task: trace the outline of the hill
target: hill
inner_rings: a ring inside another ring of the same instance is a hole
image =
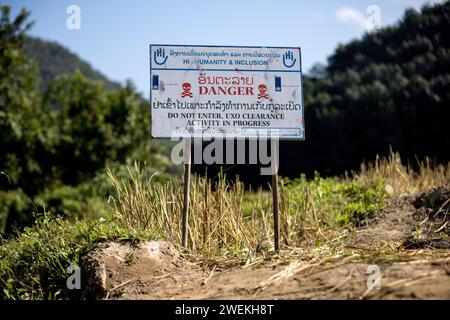
[[[116,82],[112,81],[95,69],[88,63],[84,61],[77,55],[60,44],[56,42],[48,41],[37,38],[30,37],[26,37],[24,50],[27,57],[35,59],[38,65],[41,80],[39,84],[40,90],[45,89],[53,78],[58,74],[69,73],[79,70],[83,75],[92,80],[100,81],[104,83],[105,88],[111,90],[117,89],[121,86]]]

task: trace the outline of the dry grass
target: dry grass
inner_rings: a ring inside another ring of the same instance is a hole
[[[360,172],[355,175],[356,178],[366,181],[370,181],[378,178],[382,178],[386,184],[390,186],[393,194],[397,195],[408,194],[412,194],[446,184],[450,182],[450,163],[436,165],[430,158],[426,158],[419,163],[419,170],[415,171],[409,166],[403,165],[399,153],[391,153],[388,158],[383,158],[377,157],[373,163],[361,165]]]
[[[241,182],[228,183],[222,178],[214,185],[203,177],[194,176],[191,181],[189,225],[189,248],[195,251],[200,250],[205,254],[209,253],[216,254],[223,252],[233,253],[254,246],[256,240],[251,229],[255,224],[255,219],[245,219],[242,214],[244,188]],[[134,168],[129,168],[129,179],[120,180],[112,171],[107,172],[116,189],[115,205],[115,217],[125,225],[143,229],[150,229],[164,238],[172,240],[176,243],[181,243],[181,216],[183,201],[183,184],[181,180],[175,178],[166,183],[154,183],[151,177],[147,180],[142,175],[142,171],[139,165],[135,164]]]
[[[400,195],[406,193],[413,193],[447,183],[450,179],[450,165],[433,165],[427,160],[422,163],[419,171],[415,172],[401,164],[399,154],[392,154],[386,159],[377,158],[373,164],[362,165],[359,173],[354,174],[352,178],[318,178],[309,181],[304,177],[293,181],[281,180],[280,217],[282,248],[292,250],[304,246],[319,247],[326,243],[329,246],[337,246],[345,244],[346,238],[345,230],[355,227],[367,216],[382,210],[388,194]],[[191,180],[188,253],[216,259],[236,257],[249,263],[257,253],[265,254],[272,251],[272,209],[270,192],[261,190],[251,192],[245,191],[241,181],[227,182],[223,177],[214,182],[203,177],[193,176]],[[129,169],[129,179],[119,179],[113,172],[107,171],[117,193],[114,198],[115,217],[126,226],[151,231],[177,244],[181,243],[181,216],[183,200],[183,182],[177,177],[165,183],[155,183],[151,177],[145,177],[139,164]]]

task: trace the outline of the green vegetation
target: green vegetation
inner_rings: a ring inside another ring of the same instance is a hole
[[[156,179],[162,180],[181,171],[169,161],[170,143],[149,139],[150,105],[136,91],[131,82],[114,90],[106,90],[103,77],[94,75],[75,58],[67,56],[63,50],[25,36],[32,24],[27,23],[29,14],[24,10],[14,20],[10,20],[8,7],[2,7],[0,39],[0,144],[2,151],[0,158],[0,203],[5,204],[0,210],[0,233],[7,234],[32,222],[32,213],[40,211],[45,206],[65,216],[82,217],[97,202],[96,197],[106,197],[111,190],[106,182],[106,168],[110,168],[120,176],[127,175],[127,167],[137,160],[146,163],[147,174],[159,173]],[[430,155],[442,162],[450,160],[449,132],[447,128],[449,94],[449,48],[445,33],[449,26],[450,2],[430,7],[424,7],[421,13],[409,9],[398,25],[365,35],[362,39],[339,47],[329,60],[328,66],[317,66],[305,80],[305,114],[309,138],[302,145],[281,144],[281,175],[297,178],[300,169],[310,177],[315,170],[326,175],[357,167],[364,159],[373,159],[377,153],[386,154],[390,146],[401,153],[404,158],[410,160]],[[257,180],[253,170],[244,170],[239,173],[243,181]],[[348,210],[358,215],[358,204],[353,204]],[[89,203],[88,207],[73,204],[74,200]],[[66,69],[59,68],[63,59],[70,68]],[[346,223],[353,218],[343,216],[340,223]],[[73,73],[57,74],[61,71],[70,71],[79,70]],[[38,89],[39,84],[45,83],[45,88]],[[228,176],[233,176],[233,170],[228,170]],[[43,71],[48,66],[55,69]]]
[[[65,297],[66,268],[73,263],[78,264],[83,254],[99,242],[112,240],[127,241],[162,238],[179,245],[181,237],[182,182],[178,176],[181,167],[173,165],[169,159],[171,143],[150,140],[150,106],[136,91],[131,81],[122,87],[106,84],[104,79],[54,44],[50,45],[24,36],[31,26],[25,9],[11,21],[8,7],[2,7],[0,23],[0,232],[0,297],[7,299],[52,299]],[[386,153],[390,146],[410,159],[417,155],[419,160],[429,154],[443,162],[450,159],[449,113],[450,49],[446,33],[450,26],[450,2],[425,8],[421,14],[410,9],[398,25],[365,35],[363,39],[338,48],[326,67],[317,66],[305,81],[305,112],[309,140],[300,146],[282,150],[282,169],[295,179],[281,179],[280,202],[282,251],[321,249],[343,243],[352,231],[383,210],[389,195],[411,193],[447,183],[450,179],[450,166],[436,165],[428,159],[413,166],[403,166],[399,154],[392,154],[387,158],[374,157],[378,153]],[[267,190],[247,191],[239,180],[231,182],[220,175],[212,181],[196,175],[192,181],[189,245],[184,254],[214,261],[226,259],[239,263],[275,257],[275,253],[267,242],[273,237],[271,195]],[[376,159],[369,165],[362,165],[358,172],[341,178],[324,176],[358,166],[364,159]],[[66,69],[60,66],[66,59],[75,61]],[[298,170],[310,173],[319,170],[310,180]],[[132,264],[135,258],[129,255],[127,262]],[[394,249],[381,248],[390,254]]]
[[[314,225],[319,221],[329,227],[333,227],[336,225],[344,226],[352,224],[358,225],[367,218],[380,211],[384,208],[384,202],[386,195],[382,181],[371,181],[368,185],[359,180],[345,180],[334,178],[321,178],[317,176],[311,182],[304,177],[287,184],[286,190],[290,201],[289,206],[290,215],[303,210],[310,205],[315,212],[313,219],[316,221],[306,222]],[[299,220],[305,220],[299,217]]]
[[[0,133],[0,144],[2,152],[0,159],[0,205],[0,233],[10,233],[16,228],[20,228],[33,222],[32,212],[41,212],[43,208],[53,213],[73,217],[100,216],[104,211],[97,197],[107,197],[107,188],[104,183],[105,167],[111,167],[120,172],[134,160],[147,161],[146,171],[161,172],[160,179],[179,170],[169,161],[170,144],[156,141],[149,142],[149,132],[150,107],[135,90],[131,82],[114,91],[105,90],[101,83],[89,80],[78,71],[53,77],[43,92],[37,90],[38,81],[36,63],[24,54],[25,33],[32,25],[26,23],[29,14],[24,9],[12,22],[9,17],[9,7],[2,7],[2,16],[0,22]]]
[[[416,160],[429,156],[442,164],[450,160],[450,131],[447,126],[450,115],[450,44],[448,40],[448,31],[450,27],[450,0],[440,4],[424,7],[420,13],[412,9],[407,10],[400,22],[393,26],[384,28],[376,32],[366,33],[362,38],[339,46],[329,59],[327,65],[317,65],[304,80],[305,119],[307,140],[299,146],[289,142],[281,144],[281,174],[297,177],[299,165],[296,159],[301,159],[302,172],[311,175],[316,171],[329,174],[341,174],[346,170],[356,170],[362,161],[376,158],[376,154],[388,156],[391,148],[399,152],[403,158],[418,167]]]
[[[0,245],[0,297],[7,299],[48,299],[61,298],[67,277],[67,267],[73,264],[79,265],[80,257],[97,243],[108,240],[127,241],[133,242],[155,238],[149,231],[142,231],[126,228],[111,221],[107,222],[103,219],[87,221],[87,220],[72,222],[59,218],[54,218],[47,214],[43,214],[38,217],[33,227],[26,227],[17,238],[5,241]]]
[[[227,260],[237,264],[274,257],[274,251],[270,244],[273,237],[271,194],[261,189],[257,191],[245,191],[241,182],[228,182],[223,176],[215,182],[195,175],[192,180],[189,223],[190,227],[188,249],[181,248],[182,181],[178,178],[171,178],[160,181],[154,180],[156,176],[147,174],[138,164],[127,168],[127,175],[120,178],[112,171],[108,172],[111,186],[114,190],[110,199],[101,200],[109,218],[83,219],[73,221],[48,214],[40,214],[33,226],[24,228],[22,232],[13,238],[3,240],[0,246],[0,296],[7,299],[58,298],[64,297],[66,269],[70,264],[78,264],[82,255],[97,243],[110,240],[125,241],[137,241],[149,239],[165,239],[171,241],[188,256],[209,261]],[[282,248],[284,252],[294,251],[298,248],[311,251],[325,244],[345,244],[347,235],[359,225],[363,224],[382,210],[386,203],[388,185],[392,194],[403,194],[412,190],[418,185],[432,187],[450,180],[450,166],[423,167],[416,173],[401,165],[397,154],[387,159],[380,159],[371,166],[363,166],[359,174],[346,178],[322,178],[318,176],[310,181],[304,177],[291,181],[283,180],[280,197]],[[395,250],[382,247],[379,254],[381,259],[384,253],[397,254]],[[135,257],[129,256],[126,263],[132,264]]]
[[[81,256],[96,243],[109,240],[132,241],[153,238],[167,239],[178,245],[181,238],[180,220],[182,205],[182,182],[178,179],[171,179],[165,182],[154,183],[151,176],[146,178],[139,166],[129,167],[129,176],[120,180],[110,171],[111,180],[116,189],[112,206],[108,206],[105,198],[103,208],[110,211],[111,219],[85,219],[72,221],[47,214],[40,215],[32,227],[27,227],[16,237],[3,242],[0,247],[0,286],[3,290],[0,296],[9,299],[57,298],[64,294],[67,267],[72,264],[79,264]],[[261,241],[272,237],[270,194],[264,191],[246,194],[246,214],[243,204],[244,191],[242,183],[228,183],[223,177],[214,185],[206,179],[196,176],[192,181],[189,251],[200,253],[205,257],[217,259],[236,258],[244,262],[250,254],[254,254]],[[376,188],[362,186],[349,180],[317,178],[309,182],[305,179],[289,182],[284,188],[282,199],[282,224],[290,227],[284,230],[284,242],[293,245],[299,245],[305,241],[306,228],[313,226],[306,224],[309,219],[315,219],[316,227],[336,231],[342,214],[355,222],[361,222],[374,207],[380,210],[384,193]],[[79,199],[72,199],[72,189],[55,192],[68,192],[69,196],[64,196],[64,212],[80,205]],[[307,200],[307,206],[301,208],[296,205],[305,201],[302,189],[315,198]],[[129,263],[133,263],[133,257],[128,258]],[[352,227],[349,222],[345,227]]]

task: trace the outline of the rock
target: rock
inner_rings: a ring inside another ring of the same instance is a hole
[[[119,294],[126,284],[139,280],[144,279],[148,280],[168,273],[179,267],[181,261],[179,253],[171,243],[166,241],[148,241],[133,245],[128,243],[112,242],[103,243],[87,253],[81,260],[81,263],[83,299],[101,299],[106,297],[110,294]]]

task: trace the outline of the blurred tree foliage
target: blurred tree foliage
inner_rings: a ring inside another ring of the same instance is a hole
[[[330,58],[327,66],[316,65],[304,82],[306,134],[307,141],[299,143],[283,143],[281,147],[281,169],[283,174],[297,176],[299,168],[310,173],[316,170],[322,173],[336,174],[348,169],[357,169],[362,160],[372,160],[376,154],[387,154],[391,148],[399,152],[413,163],[417,157],[431,156],[437,161],[450,161],[450,1],[432,6],[423,6],[421,13],[409,8],[402,19],[397,25],[364,35],[362,39],[338,47]]]
[[[116,90],[106,90],[101,83],[90,80],[79,72],[58,75],[51,80],[43,93],[38,90],[38,70],[34,61],[27,58],[24,53],[25,34],[33,23],[27,23],[29,13],[23,9],[14,20],[10,20],[10,9],[4,5],[1,9],[0,32],[0,180],[0,234],[4,231],[11,232],[14,225],[22,226],[32,221],[33,211],[48,210],[58,214],[65,214],[77,217],[89,214],[90,209],[103,212],[97,196],[102,190],[106,192],[104,168],[114,166],[119,173],[125,170],[125,166],[135,160],[146,161],[149,174],[159,171],[176,172],[171,166],[168,156],[170,149],[166,144],[155,141],[149,144],[150,132],[149,123],[151,106],[137,93],[131,81]]]
[[[387,155],[391,150],[398,151],[413,167],[419,165],[417,160],[428,156],[437,162],[448,162],[450,158],[450,1],[432,6],[424,6],[420,13],[410,8],[396,25],[366,34],[360,39],[338,47],[329,59],[327,65],[316,64],[304,78],[303,85],[305,116],[306,140],[302,142],[281,141],[280,146],[280,175],[296,178],[303,172],[312,178],[316,170],[322,175],[337,175],[359,168],[361,162],[373,160],[378,155]],[[259,175],[260,165],[230,166],[224,169],[229,177],[239,174],[242,181],[256,185],[270,183],[270,177]],[[213,176],[220,172],[220,166],[207,166],[208,175]],[[193,166],[197,172],[205,173],[205,166]]]

